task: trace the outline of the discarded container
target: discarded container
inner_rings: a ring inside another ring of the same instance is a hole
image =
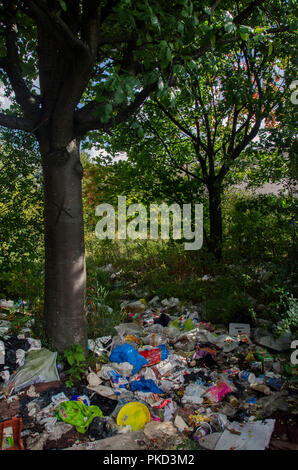
[[[250,386],[251,389],[258,391],[265,394],[266,395],[270,395],[271,393],[271,391],[269,387],[265,385],[257,383],[252,383]]]
[[[254,383],[256,379],[256,375],[248,371],[241,371],[238,375],[239,378],[244,381],[248,381],[250,383]]]
[[[212,429],[209,423],[205,422],[204,424],[203,422],[200,426],[195,432],[193,436],[194,440],[198,441],[200,438],[212,433]]]
[[[146,423],[150,422],[150,413],[148,408],[143,404],[139,402],[130,402],[122,407],[119,412],[117,416],[117,426],[123,426],[130,425],[133,431],[135,431],[143,428]]]
[[[238,400],[234,395],[230,395],[228,398],[229,403],[234,407],[237,407],[239,405],[239,401]]]
[[[21,436],[22,426],[22,418],[14,417],[10,420],[0,422],[0,450],[24,450],[24,448]]]
[[[250,336],[250,326],[249,324],[235,323],[230,323],[229,326],[229,335],[234,336],[238,336],[238,335],[243,333],[249,336]]]

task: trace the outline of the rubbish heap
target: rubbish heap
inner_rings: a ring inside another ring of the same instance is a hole
[[[117,334],[88,340],[88,347],[99,359],[95,370],[86,371],[86,382],[79,387],[67,388],[63,382],[64,373],[56,362],[57,354],[41,347],[40,341],[24,335],[12,336],[0,336],[0,411],[0,438],[3,449],[13,445],[21,449],[122,449],[168,449],[261,450],[275,448],[297,449],[297,378],[298,368],[290,362],[292,335],[286,335],[278,339],[269,332],[265,320],[253,328],[246,324],[213,325],[201,319],[201,314],[196,305],[183,306],[177,298],[159,300],[156,296],[147,303],[144,299],[121,304],[128,321],[115,326]],[[288,426],[286,439],[280,441],[280,435],[275,434],[285,419]]]

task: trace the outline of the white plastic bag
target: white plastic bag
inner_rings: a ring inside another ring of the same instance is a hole
[[[43,348],[42,349],[29,351],[26,355],[25,364],[16,371],[10,378],[9,385],[14,392],[16,392],[34,383],[49,382],[60,380],[56,365],[57,352],[53,352]]]

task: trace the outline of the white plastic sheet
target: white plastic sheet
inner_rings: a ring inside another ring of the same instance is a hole
[[[240,433],[239,435],[226,429],[223,433],[216,445],[215,450],[264,450],[268,447],[275,424],[275,419],[269,419],[267,420],[241,424],[243,423],[233,422],[229,424],[229,428]]]

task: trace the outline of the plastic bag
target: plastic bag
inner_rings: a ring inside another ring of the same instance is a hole
[[[191,319],[187,319],[179,318],[170,323],[170,326],[173,326],[179,330],[184,332],[192,330],[194,327],[193,321]]]
[[[140,354],[148,361],[148,365],[147,363],[145,367],[154,365],[160,362],[165,360],[168,356],[169,353],[164,344],[162,344],[157,348],[141,351],[140,350]]]
[[[142,334],[142,330],[139,326],[134,323],[123,323],[114,327],[120,337],[124,337],[128,335],[129,334],[133,334],[131,335],[137,336]]]
[[[128,362],[134,366],[132,373],[133,375],[139,371],[144,365],[149,362],[140,354],[129,344],[124,344],[122,345],[118,345],[112,352],[110,356],[110,361],[119,363],[124,362]]]
[[[150,392],[153,393],[158,394],[162,394],[164,393],[156,384],[153,380],[149,379],[147,380],[142,378],[139,380],[137,380],[130,383],[130,387],[132,391]]]
[[[83,403],[79,401],[67,401],[59,404],[56,410],[55,415],[61,420],[67,423],[75,426],[77,431],[81,433],[85,433],[90,425],[94,418],[98,416],[103,418],[103,414],[99,407],[95,405],[87,406]]]
[[[27,353],[26,357],[25,364],[16,371],[11,377],[8,384],[10,388],[16,392],[32,384],[36,383],[58,381],[60,380],[56,365],[57,352],[48,351],[50,350],[43,348],[39,350],[33,350]]]
[[[216,386],[209,388],[208,393],[207,391],[206,396],[213,402],[218,402],[222,400],[226,395],[232,392],[232,390],[226,382],[222,381],[220,381]]]

